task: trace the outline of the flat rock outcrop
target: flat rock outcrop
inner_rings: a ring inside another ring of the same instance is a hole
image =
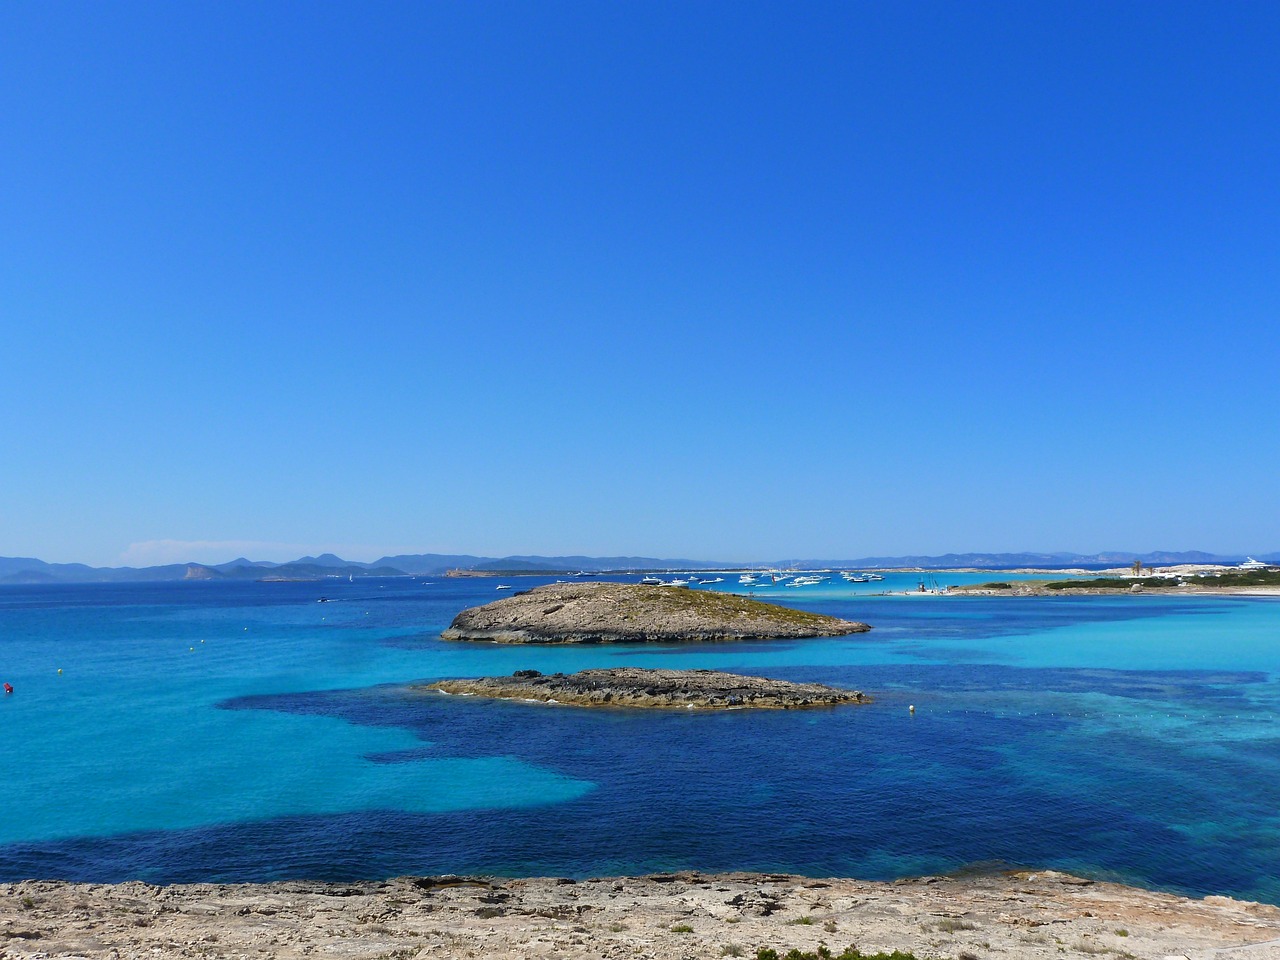
[[[348,883],[293,881],[264,884],[156,886],[135,882],[111,885],[34,881],[0,885],[0,954],[7,958],[77,957],[87,960],[151,957],[385,960],[391,957],[417,960],[565,958],[569,960],[683,960],[687,958],[754,957],[758,948],[815,950],[823,941],[836,952],[854,942],[864,953],[899,950],[924,958],[1015,958],[1019,960],[1060,960],[1067,956],[1266,960],[1280,955],[1280,909],[1218,897],[1197,900],[1043,871],[957,878],[931,877],[887,883],[768,874],[671,874],[576,881],[552,878],[416,877]]]
[[[446,680],[428,685],[424,688],[450,694],[593,707],[677,708],[696,709],[742,709],[747,708],[786,709],[870,702],[862,692],[843,690],[816,683],[800,683],[707,670],[615,668],[586,670],[577,673],[545,675],[533,670],[522,670],[509,677]]]
[[[870,630],[869,625],[761,602],[731,594],[670,587],[612,583],[567,583],[546,585],[461,612],[441,635],[445,640],[481,640],[511,643],[608,643],[754,640],[838,636]]]

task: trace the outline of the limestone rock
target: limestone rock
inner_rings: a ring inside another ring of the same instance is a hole
[[[800,683],[707,670],[617,668],[586,670],[572,674],[544,675],[534,670],[520,670],[511,676],[439,681],[423,688],[445,693],[580,706],[658,708],[725,709],[763,708],[785,709],[869,702],[869,698],[859,691],[843,690],[816,683]]]
[[[870,630],[866,624],[761,602],[732,594],[658,586],[611,583],[570,583],[546,585],[461,612],[441,635],[445,640],[484,640],[511,643],[606,643],[746,640],[838,636]]]

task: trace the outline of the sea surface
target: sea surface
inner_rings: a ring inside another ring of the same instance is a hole
[[[998,598],[875,595],[916,588],[918,576],[892,575],[882,583],[758,588],[759,597],[872,623],[873,632],[845,638],[687,646],[525,647],[440,642],[438,634],[461,608],[503,596],[492,579],[407,578],[299,583],[196,583],[0,586],[0,679],[15,686],[0,702],[5,784],[0,793],[0,878],[170,882],[381,878],[400,874],[611,875],[684,869],[782,871],[879,879],[1013,865],[1051,868],[1191,894],[1223,894],[1280,904],[1280,600],[1259,598],[1094,597]],[[411,682],[535,669],[550,672],[618,665],[712,668],[854,687],[876,697],[869,706],[815,710],[710,713],[572,709],[444,696],[411,689]],[[993,579],[991,575],[945,574],[943,584]],[[723,582],[695,589],[744,589],[728,574]],[[546,580],[507,580],[519,590]]]

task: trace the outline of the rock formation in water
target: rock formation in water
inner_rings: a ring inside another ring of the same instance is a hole
[[[445,693],[580,706],[659,708],[736,709],[750,708],[785,709],[869,702],[869,698],[859,691],[843,690],[816,683],[800,683],[707,670],[644,669],[640,668],[589,669],[577,673],[545,675],[535,670],[522,670],[509,677],[493,677],[439,681],[424,688]]]
[[[770,604],[731,594],[658,586],[611,583],[560,583],[542,586],[485,605],[461,611],[441,636],[447,640],[484,640],[511,643],[606,643],[752,640],[836,636],[868,631],[869,625]]]

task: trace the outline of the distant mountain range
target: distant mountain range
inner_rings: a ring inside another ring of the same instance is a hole
[[[194,580],[234,580],[321,579],[327,577],[371,577],[441,575],[455,569],[479,573],[546,574],[561,573],[760,568],[844,568],[849,569],[904,568],[941,569],[963,567],[987,569],[1127,566],[1137,560],[1147,565],[1198,563],[1236,564],[1246,559],[1242,556],[1225,556],[1196,551],[1172,552],[1160,551],[1145,553],[1115,552],[1086,555],[1071,553],[971,553],[924,556],[866,557],[850,560],[791,559],[748,562],[703,561],[641,557],[519,556],[496,558],[467,555],[420,554],[388,556],[369,563],[345,560],[332,554],[304,557],[285,563],[239,559],[216,565],[184,563],[147,567],[94,567],[77,563],[50,563],[34,558],[0,558],[0,583],[123,582]],[[1256,560],[1280,564],[1280,552],[1254,554]]]

